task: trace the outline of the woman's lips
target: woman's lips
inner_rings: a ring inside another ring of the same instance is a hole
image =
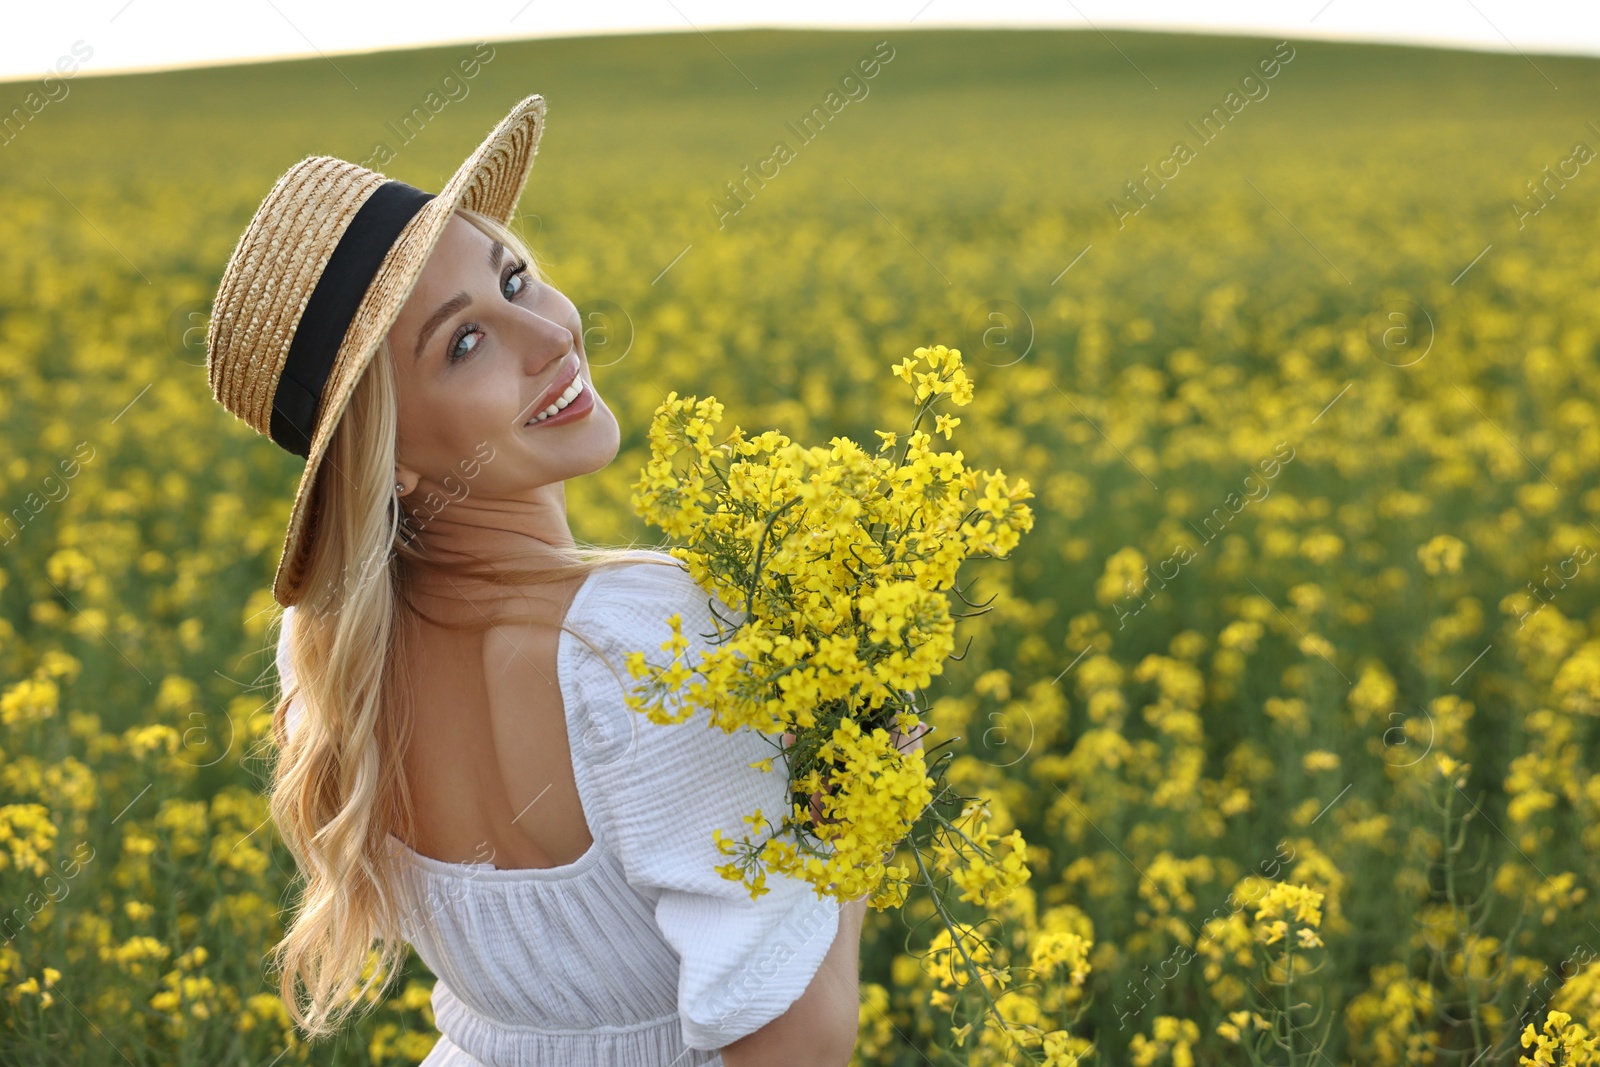
[[[572,383],[579,376],[579,364],[575,357],[572,362],[571,373],[563,375],[546,388],[535,403],[528,409],[531,413],[529,421],[540,412],[548,408]]]
[[[566,421],[572,421],[591,411],[594,405],[592,384],[585,381],[579,394],[564,408],[560,409],[557,413],[542,420],[532,421],[525,424],[528,429]]]

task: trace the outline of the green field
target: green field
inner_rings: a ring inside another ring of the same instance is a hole
[[[301,463],[234,420],[211,398],[204,367],[204,316],[234,243],[276,177],[306,154],[385,160],[383,172],[435,191],[513,102],[536,91],[549,101],[548,127],[521,206],[521,229],[586,317],[596,383],[623,424],[623,451],[610,469],[567,486],[573,532],[591,541],[655,540],[627,505],[653,408],[668,391],[719,397],[732,423],[813,443],[903,427],[904,387],[886,369],[921,344],[959,347],[978,388],[950,447],[1034,486],[1036,526],[1009,559],[973,566],[975,600],[997,593],[992,613],[957,630],[971,652],[935,682],[933,720],[959,740],[951,778],[991,797],[996,830],[1021,829],[1034,864],[1028,899],[1005,928],[1018,963],[1039,929],[1092,929],[1091,972],[1060,1004],[1015,997],[1017,1017],[1092,1040],[1095,1065],[1253,1062],[1220,1026],[1256,1017],[1296,1027],[1273,1064],[1516,1064],[1519,1032],[1555,1008],[1600,1031],[1600,581],[1600,299],[1600,63],[1587,59],[1175,34],[907,29],[866,33],[749,31],[501,42],[434,115],[474,45],[113,77],[84,72],[0,148],[0,730],[0,1064],[266,1064],[285,1050],[286,1026],[261,960],[280,930],[292,862],[265,819],[273,570]],[[916,962],[932,928],[914,896],[905,913],[868,914],[859,1064],[1003,1063],[988,1047],[956,1049],[933,979]],[[394,994],[336,1043],[292,1049],[278,1063],[414,1064],[434,1040],[419,964]],[[1323,894],[1316,946],[1297,946],[1292,994],[1263,974],[1251,874]],[[0,110],[22,104],[27,81],[0,84]],[[876,76],[840,85],[878,47]],[[827,114],[804,140],[793,129],[818,106]],[[826,113],[830,91],[859,96]]]

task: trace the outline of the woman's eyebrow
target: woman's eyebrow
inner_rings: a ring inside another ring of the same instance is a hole
[[[438,326],[458,312],[471,304],[471,296],[463,290],[440,305],[420,329],[414,353],[414,362],[421,360],[426,341]]]
[[[440,305],[423,324],[419,331],[414,351],[414,362],[420,360],[427,339],[442,323],[460,311],[471,305],[472,300],[467,292],[461,291]],[[495,239],[489,248],[488,261],[493,271],[498,272],[504,251],[504,245]]]

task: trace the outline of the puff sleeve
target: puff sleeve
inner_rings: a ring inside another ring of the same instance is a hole
[[[636,649],[660,663],[660,645],[671,636],[667,616],[680,611],[691,663],[712,644],[701,635],[715,633],[708,600],[725,620],[738,616],[679,568],[644,563],[620,569],[609,579],[603,596],[587,605],[582,631],[616,670],[615,676],[593,651],[579,656],[574,688],[583,705],[579,733],[570,746],[589,777],[600,833],[620,861],[627,883],[655,901],[654,915],[664,938],[681,958],[677,1002],[685,1045],[698,1050],[719,1049],[782,1015],[808,987],[839,930],[839,901],[818,895],[805,880],[769,871],[766,892],[753,901],[747,888],[714,872],[730,859],[717,851],[711,835],[718,828],[736,839],[751,830],[742,820],[758,809],[778,824],[789,804],[781,759],[769,773],[749,765],[777,752],[765,736],[746,726],[732,734],[710,727],[704,709],[681,724],[658,725],[625,705],[623,686],[633,685],[624,657]]]

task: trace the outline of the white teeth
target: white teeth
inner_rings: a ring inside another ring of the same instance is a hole
[[[570,404],[583,390],[584,386],[581,376],[577,376],[573,381],[553,403],[529,421],[536,422],[541,421],[553,415]]]

